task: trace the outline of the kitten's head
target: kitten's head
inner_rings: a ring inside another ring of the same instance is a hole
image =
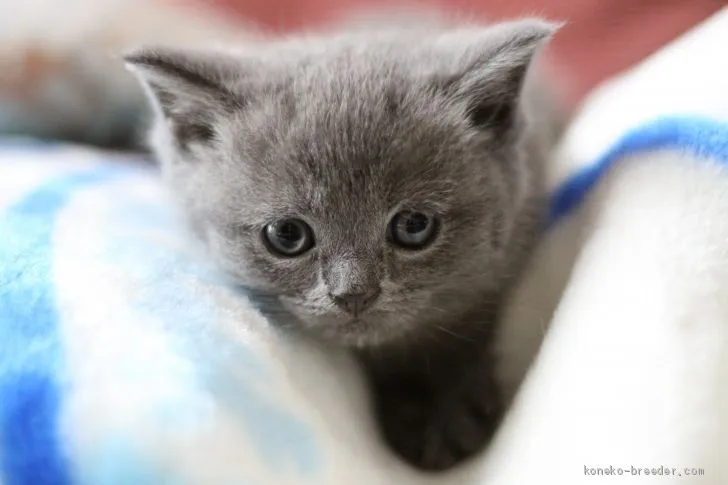
[[[520,21],[487,28],[475,27],[429,32],[414,29],[334,35],[326,38],[305,38],[253,47],[251,52],[232,54],[142,50],[126,58],[143,82],[159,113],[154,142],[166,177],[182,201],[194,227],[223,267],[254,288],[277,295],[301,326],[348,344],[369,345],[417,332],[436,333],[464,308],[497,292],[508,278],[517,245],[517,226],[523,223],[529,194],[534,191],[530,162],[523,152],[523,116],[519,100],[526,71],[538,46],[551,35],[554,26],[540,21]]]

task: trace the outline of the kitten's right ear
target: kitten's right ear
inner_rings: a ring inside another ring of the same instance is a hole
[[[227,58],[211,53],[202,54],[169,49],[152,49],[144,48],[125,55],[124,59],[128,68],[137,76],[153,104],[168,121],[172,135],[181,147],[186,148],[192,143],[207,143],[215,137],[214,120],[219,116],[243,108],[246,103],[242,95],[235,93],[232,89],[234,78],[241,76],[240,67],[231,58]]]
[[[493,130],[499,138],[510,132],[517,118],[521,95],[527,73],[535,55],[562,25],[541,20],[525,18],[520,20],[505,22],[484,28],[468,28],[447,32],[439,38],[439,48],[444,50],[442,57],[445,61],[435,79],[435,84],[453,99],[466,103],[471,122],[474,126]]]

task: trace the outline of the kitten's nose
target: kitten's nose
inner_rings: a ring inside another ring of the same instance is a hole
[[[355,316],[357,316],[373,304],[381,293],[381,289],[378,287],[360,291],[335,294],[330,295],[337,306],[343,310]]]

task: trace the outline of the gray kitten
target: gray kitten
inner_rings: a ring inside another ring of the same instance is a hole
[[[526,260],[542,222],[544,205],[541,169],[559,126],[549,119],[553,113],[535,84],[527,81],[531,59],[557,27],[539,20],[523,20],[487,26],[387,26],[264,42],[235,53],[143,49],[125,57],[148,91],[159,116],[152,139],[166,178],[180,200],[193,227],[220,265],[249,287],[275,297],[287,313],[278,317],[282,323],[354,349],[370,379],[384,436],[399,455],[420,468],[442,471],[485,446],[502,415],[490,349],[500,301]]]

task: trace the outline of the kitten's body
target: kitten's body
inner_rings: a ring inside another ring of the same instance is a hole
[[[127,58],[145,83],[160,113],[154,143],[166,176],[195,229],[222,266],[249,286],[277,297],[289,313],[280,322],[356,349],[371,379],[384,434],[396,451],[413,463],[427,469],[445,469],[485,445],[501,413],[489,349],[496,323],[499,303],[524,264],[541,224],[544,207],[540,173],[556,127],[537,84],[524,81],[532,55],[554,27],[539,21],[523,21],[489,27],[434,25],[358,29],[264,44],[233,54],[143,51]],[[305,223],[316,242],[296,257],[280,257],[264,239],[272,222],[294,219]],[[438,224],[431,241],[414,250],[394,245],[391,230],[395,218],[415,212]],[[343,297],[370,295],[365,307],[342,306]]]

